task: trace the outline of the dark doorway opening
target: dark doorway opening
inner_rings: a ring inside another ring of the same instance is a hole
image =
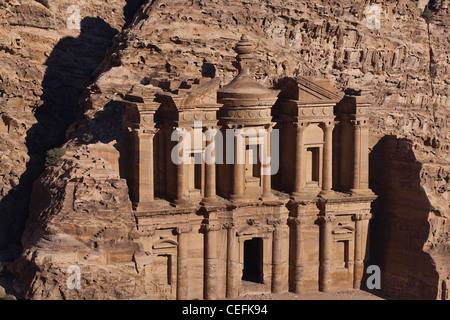
[[[249,281],[257,283],[263,283],[262,279],[263,255],[263,240],[260,238],[252,238],[254,239],[244,241],[244,266],[242,280]]]

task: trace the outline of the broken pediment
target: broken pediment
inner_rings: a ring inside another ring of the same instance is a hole
[[[279,99],[295,100],[302,104],[312,104],[327,103],[334,104],[340,101],[342,97],[337,93],[336,93],[328,79],[322,79],[299,77],[294,78],[290,77],[280,79],[275,85],[275,88],[282,90],[279,95]]]
[[[239,236],[251,235],[264,234],[272,231],[272,228],[266,225],[265,225],[257,223],[255,224],[248,224],[239,229],[236,234]]]
[[[339,226],[331,232],[335,235],[352,234],[354,232],[354,228],[350,226]]]
[[[201,79],[189,80],[179,82],[179,86],[167,91],[162,92],[157,94],[157,101],[161,102],[162,104],[171,106],[177,109],[185,109],[207,106],[217,105],[216,97],[220,82],[220,79],[202,78]]]
[[[152,246],[152,247],[154,250],[163,249],[167,249],[176,248],[178,245],[179,244],[175,241],[170,239],[164,238],[155,242]]]

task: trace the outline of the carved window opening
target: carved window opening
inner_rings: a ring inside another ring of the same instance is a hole
[[[244,266],[243,271],[242,280],[247,281],[258,283],[263,283],[262,279],[263,277],[263,238],[252,238],[252,239],[244,241]]]
[[[312,148],[307,148],[306,156],[307,162],[307,182],[310,183],[318,184],[319,183],[320,175],[320,148],[318,147],[310,147]]]

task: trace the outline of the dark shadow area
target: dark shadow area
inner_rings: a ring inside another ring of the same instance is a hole
[[[216,78],[215,77],[216,73],[216,69],[214,65],[210,63],[206,62],[206,60],[203,60],[203,65],[202,63],[201,69],[202,77]]]
[[[125,23],[123,27],[124,28],[128,27],[132,21],[134,16],[137,11],[146,1],[147,0],[127,0],[125,6],[123,10],[124,15]]]
[[[122,103],[119,101],[109,101],[100,111],[96,112],[94,117],[92,120],[86,121],[79,127],[74,137],[77,137],[80,142],[88,144],[93,144],[99,142],[106,144],[112,141],[116,140],[120,142],[123,131],[122,121],[123,113]],[[119,142],[115,147],[120,149]]]
[[[381,272],[381,289],[367,290],[366,283],[369,275],[365,274],[362,283],[362,289],[385,298],[398,299],[436,299],[437,295],[439,278],[432,257],[422,250],[429,236],[430,228],[428,217],[430,208],[428,198],[420,184],[420,176],[422,165],[416,159],[412,149],[413,145],[408,139],[399,139],[394,136],[384,136],[374,147],[369,156],[370,188],[379,196],[372,204],[373,217],[369,225],[369,239],[365,270],[371,265],[379,265]]]
[[[13,260],[21,251],[20,241],[27,217],[33,183],[43,171],[46,152],[50,149],[61,146],[66,140],[65,133],[74,120],[79,111],[78,102],[81,94],[88,83],[93,72],[104,59],[107,48],[111,47],[113,38],[118,32],[102,19],[87,17],[82,20],[80,33],[78,37],[68,37],[61,39],[55,47],[45,63],[47,67],[42,83],[43,93],[41,97],[41,105],[35,109],[35,117],[37,121],[27,132],[26,145],[30,159],[27,165],[26,170],[21,176],[18,185],[10,193],[0,200],[0,251],[4,254],[0,257],[0,261]]]

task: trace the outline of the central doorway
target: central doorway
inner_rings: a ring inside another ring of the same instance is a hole
[[[260,238],[252,238],[252,239],[244,241],[244,266],[243,271],[242,280],[257,283],[263,283],[263,247],[263,240]]]

